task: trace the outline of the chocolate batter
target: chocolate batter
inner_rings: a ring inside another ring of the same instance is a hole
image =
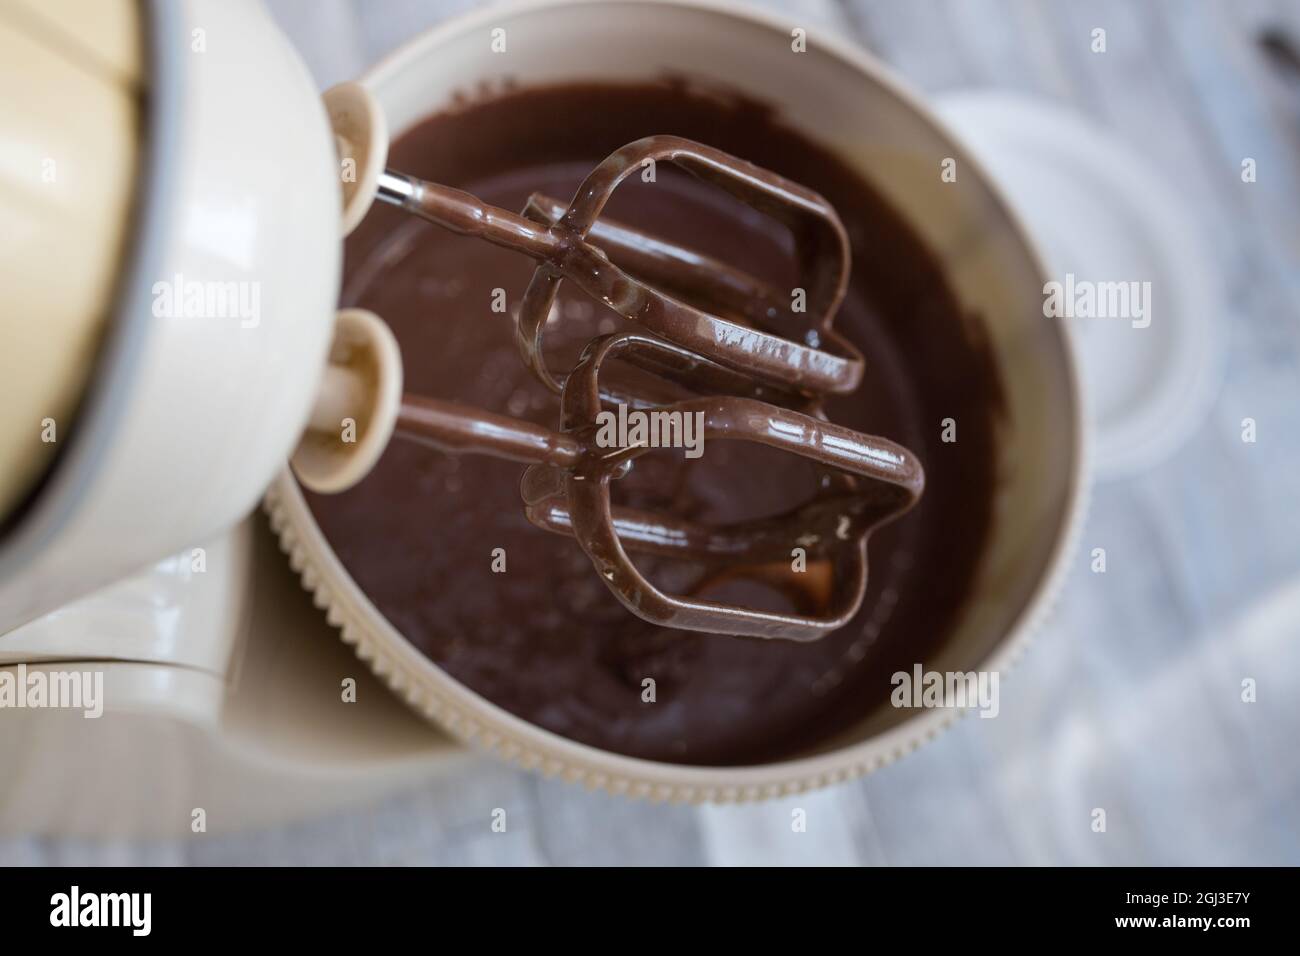
[[[1000,390],[976,323],[962,314],[934,260],[882,199],[837,160],[779,123],[760,105],[668,82],[645,86],[568,86],[481,96],[426,121],[394,144],[389,165],[518,210],[534,190],[565,198],[606,153],[650,133],[669,133],[706,142],[822,192],[841,214],[853,246],[852,283],[835,325],[867,357],[863,385],[853,394],[826,403],[832,421],[904,444],[919,456],[927,472],[926,496],[906,517],[877,533],[870,543],[871,579],[866,602],[854,621],[820,642],[797,644],[667,630],[632,617],[607,590],[574,540],[540,531],[525,519],[519,500],[520,465],[480,458],[448,456],[396,440],[367,480],[339,497],[308,496],[321,527],[349,571],[389,620],[442,669],[500,706],[548,729],[612,751],[681,763],[738,764],[774,759],[809,748],[887,700],[892,672],[909,668],[942,642],[962,611],[990,522]],[[344,304],[370,307],[391,324],[403,348],[407,392],[458,401],[555,427],[559,404],[518,359],[511,316],[493,311],[495,288],[517,305],[534,265],[523,257],[378,208],[348,242]],[[702,522],[729,522],[783,512],[814,494],[819,477],[811,463],[756,445],[716,441],[698,462],[669,449],[646,454],[614,488],[618,505],[671,512]],[[610,217],[740,267],[781,289],[798,284],[787,231],[719,191],[661,165],[653,184],[630,178],[606,208]],[[628,328],[627,322],[577,291],[562,287],[546,342],[553,368],[570,364],[592,335]],[[751,580],[724,580],[710,597],[790,611],[790,596]],[[698,569],[652,558],[636,562],[661,588],[683,592],[698,578]],[[942,418],[959,420],[960,442],[939,442]],[[505,573],[492,571],[497,547],[507,556]]]

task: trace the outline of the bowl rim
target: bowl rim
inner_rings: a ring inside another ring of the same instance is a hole
[[[810,755],[760,764],[729,766],[677,764],[632,757],[580,743],[517,717],[460,683],[414,647],[380,612],[348,573],[326,541],[290,471],[286,467],[269,490],[264,503],[274,532],[304,586],[344,639],[394,691],[461,741],[494,753],[525,768],[614,793],[658,801],[730,803],[769,798],[801,792],[862,775],[892,762],[935,737],[967,712],[955,708],[923,709],[871,738]],[[1088,503],[1090,437],[1075,345],[1068,325],[1060,323],[1059,330],[1067,393],[1073,404],[1073,466],[1069,473],[1062,524],[1035,590],[980,668],[1004,673],[1014,667],[1056,604],[1082,531]],[[717,14],[786,34],[792,20],[723,0],[519,0],[470,11],[442,22],[404,43],[364,73],[360,82],[375,87],[453,37],[525,14],[556,7],[602,6],[671,7]],[[945,141],[956,147],[964,167],[973,169],[1044,282],[1049,274],[1040,248],[991,175],[916,92],[863,49],[828,32],[817,37],[818,48],[891,93]]]

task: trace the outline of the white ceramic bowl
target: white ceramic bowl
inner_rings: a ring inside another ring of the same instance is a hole
[[[1084,427],[1074,363],[1062,325],[1043,319],[1041,291],[1046,273],[1024,232],[971,157],[950,137],[926,106],[866,54],[811,26],[712,3],[635,0],[555,0],[543,4],[487,9],[442,25],[402,48],[363,78],[385,109],[394,137],[450,101],[453,92],[509,76],[523,85],[586,79],[636,81],[676,73],[718,82],[775,105],[788,123],[835,151],[892,200],[940,258],[963,304],[987,320],[987,335],[1003,374],[1009,420],[1000,451],[1000,485],[994,528],[966,616],[926,667],[936,670],[1002,670],[1010,665],[1043,615],[1063,575],[1083,511]],[[905,711],[882,706],[846,732],[796,759],[745,767],[684,766],[629,758],[570,741],[513,716],[452,679],[406,641],[370,602],[332,553],[288,473],[274,484],[267,505],[292,563],[332,622],[399,694],[457,735],[527,766],[596,787],[658,799],[732,801],[794,792],[869,771],[916,746],[956,718],[953,710]],[[944,188],[938,178],[944,157],[958,159],[962,189]],[[498,59],[489,52],[493,29],[505,29],[509,54]],[[791,28],[808,27],[807,53],[790,53]]]

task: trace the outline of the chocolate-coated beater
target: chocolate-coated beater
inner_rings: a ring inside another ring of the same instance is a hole
[[[318,467],[337,455],[329,425],[366,390],[365,382],[386,381],[388,411],[367,418],[387,425],[369,429],[370,450],[355,457],[372,463],[391,432],[454,453],[485,454],[530,464],[521,485],[527,516],[536,526],[575,537],[609,588],[630,611],[655,624],[708,632],[797,640],[813,640],[845,624],[861,607],[867,580],[866,541],[871,530],[905,512],[919,498],[925,481],[919,461],[902,446],[830,423],[819,410],[821,397],[853,392],[863,375],[862,355],[832,327],[849,279],[849,248],[843,227],[831,206],[815,192],[715,149],[673,136],[650,136],[619,149],[588,174],[569,206],[535,193],[521,215],[491,206],[468,193],[385,169],[387,140],[382,115],[365,89],[347,83],[325,94],[341,157],[357,166],[351,188],[345,180],[344,225],[350,231],[376,197],[458,233],[474,236],[539,260],[514,326],[522,358],[541,382],[561,396],[561,429],[554,431],[487,411],[400,393],[400,364],[391,335],[375,316],[350,309],[347,334],[388,358],[361,374],[340,371],[349,360],[337,345],[309,434],[293,460],[298,475],[327,473],[315,486],[338,491],[363,470]],[[822,493],[780,516],[716,527],[612,504],[611,487],[649,447],[604,447],[596,440],[598,415],[615,402],[653,413],[702,416],[704,439],[752,441],[812,460],[823,471]],[[794,240],[809,315],[794,314],[787,295],[730,266],[599,218],[615,187],[647,164],[671,162],[788,225]],[[544,331],[560,284],[566,279],[644,330],[596,338],[566,375],[551,370],[543,352]],[[776,614],[700,598],[708,585],[737,577],[766,581],[792,596],[797,612]],[[666,595],[636,568],[627,551],[691,560],[703,569],[700,585],[688,596]],[[602,381],[601,371],[612,359],[637,368],[643,375],[629,395]],[[803,548],[809,571],[793,570],[794,548]],[[374,370],[396,366],[399,384]]]
[[[547,367],[543,351],[543,332],[561,280],[570,280],[590,296],[657,336],[776,388],[814,394],[853,392],[861,381],[863,361],[859,351],[831,327],[847,285],[849,254],[846,234],[832,207],[817,193],[714,148],[673,136],[659,135],[632,142],[610,155],[587,176],[566,210],[549,197],[533,195],[522,216],[487,204],[466,192],[386,170],[379,177],[377,197],[455,232],[478,237],[539,260],[516,320],[517,341],[526,363],[557,394],[564,381]],[[784,318],[788,326],[795,317],[774,290],[735,268],[621,226],[596,221],[616,187],[649,162],[672,162],[785,223],[796,238],[797,255],[805,274],[807,304],[812,320],[801,343],[774,330],[775,319]]]
[[[920,496],[924,481],[921,465],[906,448],[809,415],[741,395],[709,394],[640,409],[648,414],[702,415],[704,441],[751,441],[811,460],[824,471],[823,493],[780,516],[721,526],[704,525],[667,515],[614,506],[609,485],[651,446],[601,447],[596,417],[607,407],[610,392],[599,382],[602,369],[613,359],[661,374],[670,369],[679,384],[697,378],[716,389],[720,370],[703,370],[701,358],[680,346],[632,332],[594,338],[564,383],[561,431],[444,401],[406,396],[398,416],[397,434],[450,452],[488,455],[529,463],[521,487],[528,519],[540,527],[575,536],[612,592],[632,613],[661,626],[769,638],[813,640],[845,624],[861,605],[867,581],[867,538],[874,528],[908,510]],[[749,576],[769,582],[794,597],[804,613],[776,613],[665,593],[646,578],[629,557],[628,550],[691,560],[710,567],[704,580]],[[792,551],[803,547],[809,568],[795,572]]]
[[[372,96],[360,84],[345,83],[326,91],[325,98],[341,158],[352,167],[344,182],[344,232],[354,228],[376,198],[458,233],[477,237],[539,260],[516,320],[517,341],[526,364],[557,394],[564,381],[547,367],[542,347],[544,329],[561,280],[573,281],[584,292],[646,330],[725,367],[744,372],[775,391],[813,396],[851,393],[861,381],[864,360],[855,346],[833,329],[833,320],[847,288],[851,256],[844,228],[830,204],[816,192],[714,148],[674,136],[651,136],[622,147],[604,160],[587,176],[567,208],[545,196],[533,195],[522,214],[495,207],[466,192],[386,168],[387,134],[384,118]],[[806,313],[792,310],[793,289],[783,293],[732,267],[624,227],[597,220],[617,186],[650,163],[672,163],[788,226],[794,239]]]

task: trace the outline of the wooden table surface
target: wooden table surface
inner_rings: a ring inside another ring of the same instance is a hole
[[[792,21],[854,37],[927,94],[987,87],[1034,94],[1073,108],[1115,134],[1165,174],[1209,238],[1227,290],[1225,383],[1208,417],[1176,455],[1140,477],[1098,485],[1063,600],[1025,659],[1003,684],[998,720],[965,720],[912,755],[862,780],[791,799],[738,808],[656,806],[595,794],[485,760],[472,771],[354,813],[268,832],[150,844],[93,844],[44,839],[0,843],[4,862],[457,863],[1219,864],[1300,862],[1300,483],[1300,85],[1272,66],[1257,41],[1263,28],[1281,28],[1300,46],[1300,0],[1179,2],[995,0],[809,0],[769,4]],[[474,4],[463,0],[270,0],[273,14],[301,50],[321,87],[354,75],[413,33]],[[1108,573],[1092,574],[1086,554],[1096,546],[1108,549]],[[508,833],[490,831],[494,807],[510,808]],[[1090,32],[1107,29],[1108,55],[1090,53]],[[1240,161],[1257,159],[1258,182],[1241,183]],[[1242,443],[1241,420],[1257,421],[1258,441]],[[792,833],[791,810],[807,812],[807,833]],[[1257,702],[1241,701],[1244,678],[1257,681]],[[1093,832],[1093,808],[1106,809],[1106,832]]]

